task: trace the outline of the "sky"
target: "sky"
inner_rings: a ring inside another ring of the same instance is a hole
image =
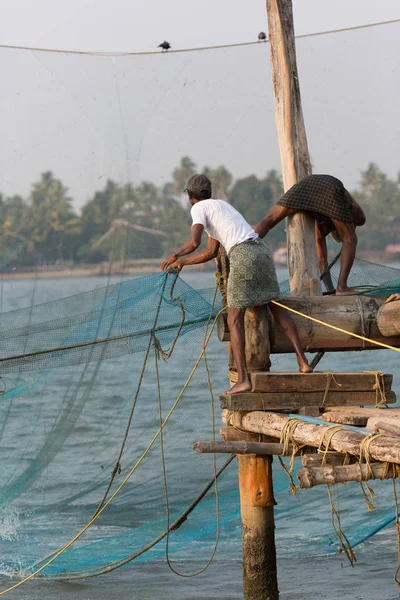
[[[199,168],[224,164],[239,178],[251,173],[261,176],[270,168],[280,169],[269,67],[268,44],[233,49],[138,57],[98,57],[0,49],[0,65],[5,93],[1,99],[3,144],[0,153],[0,193],[28,195],[31,183],[49,168],[67,185],[78,209],[110,177],[120,182],[150,180],[158,184],[167,181],[173,168],[184,154],[192,156]],[[393,177],[397,175],[399,133],[397,113],[400,80],[395,56],[399,56],[400,24],[298,41],[297,50],[302,98],[311,155],[315,170],[340,176],[348,187],[355,186],[369,159],[375,161]],[[1,0],[0,44],[80,51],[143,52],[156,50],[159,43],[167,39],[174,50],[255,40],[260,30],[267,31],[265,0],[204,0],[200,3],[189,0],[35,0]],[[400,18],[399,0],[293,0],[296,35]]]

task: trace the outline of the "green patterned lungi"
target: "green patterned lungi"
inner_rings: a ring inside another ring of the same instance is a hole
[[[259,306],[267,303],[280,297],[280,292],[274,263],[270,252],[266,245],[259,239],[255,239],[244,242],[233,247],[229,252],[228,256],[230,264],[230,269],[227,287],[227,299],[228,307],[235,308],[243,308]]]

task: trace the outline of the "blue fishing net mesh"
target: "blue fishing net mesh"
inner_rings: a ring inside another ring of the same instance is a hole
[[[169,534],[168,553],[172,561],[180,561],[207,560],[213,549],[220,523],[219,556],[240,551],[240,523],[236,465],[233,461],[218,478],[219,515],[216,511],[216,489],[213,484],[199,502],[195,501],[228,459],[225,455],[204,455],[191,451],[194,441],[213,438],[221,425],[217,395],[228,386],[226,345],[212,331],[206,351],[192,377],[190,376],[222,302],[214,289],[196,291],[175,274],[157,273],[50,302],[2,314],[0,337],[2,356],[0,369],[7,388],[0,402],[0,490],[1,517],[4,526],[1,542],[3,572],[30,572],[45,562],[44,558],[70,541],[96,513],[114,472],[107,500],[149,447],[148,451],[130,479],[85,533],[40,574],[46,578],[74,578],[99,574],[134,561],[166,560],[166,500],[169,508],[169,525],[185,514],[183,522]],[[274,467],[278,543],[287,553],[303,551],[313,554],[337,552],[339,544],[331,528],[330,506],[324,489],[311,489],[295,498],[290,494],[288,477],[277,463]],[[356,483],[339,490],[342,525],[351,544],[360,543],[394,520],[395,512],[391,482],[374,482],[377,508],[369,514]],[[372,281],[383,290],[387,276],[393,277],[394,269],[357,261],[354,278],[360,286]],[[273,370],[295,369],[294,356],[273,356]],[[124,436],[127,442],[116,469],[116,463]],[[160,425],[173,407],[172,413],[157,438]],[[174,404],[186,382],[187,387],[174,409]],[[171,356],[165,361],[160,354],[160,348]],[[381,360],[384,353],[368,352]],[[192,502],[196,507],[185,515]]]

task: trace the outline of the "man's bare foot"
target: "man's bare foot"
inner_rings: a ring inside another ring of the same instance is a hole
[[[347,287],[345,288],[337,288],[335,294],[335,295],[340,296],[358,295],[359,291],[357,288],[351,287]]]
[[[298,359],[299,371],[302,373],[311,373],[313,372],[313,368],[309,365],[307,361],[299,361]]]
[[[237,393],[246,392],[251,390],[252,386],[249,377],[246,381],[238,382],[229,389],[224,392],[225,395],[229,395]]]

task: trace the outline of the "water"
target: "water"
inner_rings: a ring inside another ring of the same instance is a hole
[[[329,541],[335,537],[331,535],[330,512],[325,490],[318,488],[301,493],[299,502],[288,494],[286,480],[276,466],[277,526],[278,572],[281,598],[285,600],[304,600],[317,595],[325,600],[376,599],[389,600],[400,597],[392,578],[398,562],[394,526],[387,528],[356,549],[358,562],[354,570],[330,552]],[[221,482],[221,496],[225,498],[221,513],[222,527],[221,542],[214,561],[205,573],[194,578],[179,578],[169,570],[165,560],[165,548],[161,543],[152,554],[152,562],[136,562],[101,577],[74,582],[32,581],[7,596],[11,598],[41,599],[72,598],[81,600],[127,598],[150,600],[165,598],[172,600],[229,600],[241,598],[240,528],[236,509],[236,517],[224,523],[224,510],[238,505],[236,486],[236,470],[234,464]],[[17,511],[9,510],[2,516],[0,528],[0,545],[4,560],[12,547],[16,550],[24,535],[32,543],[32,558],[42,556],[65,541],[65,528],[68,520],[71,532],[77,531],[90,513],[91,506],[77,502],[72,512],[53,511],[48,506],[41,516],[35,514],[31,531],[29,510],[23,517]],[[6,281],[2,284],[2,311],[10,310],[105,286],[107,281],[104,277],[70,279]],[[196,525],[209,526],[209,530],[176,552],[172,543],[174,567],[187,574],[196,571],[204,565],[213,548],[215,517],[211,501],[195,518]],[[349,371],[381,369],[394,374],[394,389],[400,394],[398,354],[388,351],[369,352],[363,353],[331,354],[321,362],[321,368]],[[178,426],[173,431],[174,436],[181,436],[179,447],[167,446],[173,507],[178,508],[178,492],[181,485],[194,485],[192,480],[179,481],[180,454],[191,449],[191,443],[199,437],[195,419],[201,414],[194,400],[184,408],[188,416],[183,437]],[[346,532],[357,541],[363,519],[370,522],[378,517],[376,512],[368,513],[358,490],[341,502],[343,520],[348,527]],[[65,442],[71,446],[69,456],[76,456],[76,464],[63,464],[63,486],[77,485],[83,475],[76,467],[85,452],[85,434],[93,424],[88,420]],[[117,430],[117,422],[109,422],[110,406],[104,405],[98,412],[97,428],[108,427],[99,461],[104,461]],[[391,482],[375,485],[383,519],[393,513]],[[9,460],[13,460],[13,441],[18,448],[28,427],[21,408],[21,418],[15,420],[13,430],[8,432]],[[197,288],[205,288],[214,285],[212,273],[182,273],[187,282]],[[274,357],[274,369],[295,368],[294,357]],[[0,578],[1,590],[18,580],[8,575],[5,561]],[[119,522],[117,505],[115,534],[122,535],[129,513],[121,514]],[[146,495],[146,488],[138,488],[135,498],[140,500],[144,516],[146,503],[155,501]],[[143,431],[143,439],[138,435],[134,443],[145,444],[148,433]],[[117,394],[117,385],[126,385],[125,381],[118,381],[117,373],[112,393]],[[102,529],[101,525],[91,533],[92,538],[101,537]],[[170,372],[171,386],[176,374]],[[110,282],[118,282],[119,278],[113,277]],[[286,274],[282,269],[279,274],[283,278]],[[49,518],[53,524],[49,533]]]

